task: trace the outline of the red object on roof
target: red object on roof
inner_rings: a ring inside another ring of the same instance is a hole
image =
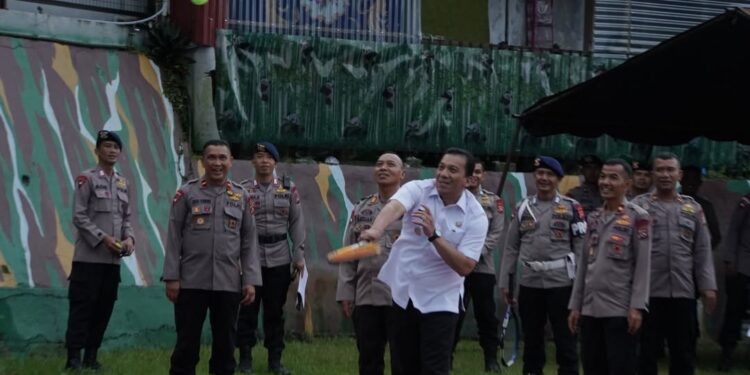
[[[214,46],[216,39],[216,30],[226,28],[228,15],[228,10],[229,0],[209,0],[205,5],[194,5],[190,0],[175,0],[171,2],[170,11],[170,18],[186,32],[190,35],[192,41],[197,44],[207,46]]]

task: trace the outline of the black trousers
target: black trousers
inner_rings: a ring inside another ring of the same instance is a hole
[[[195,375],[195,368],[199,360],[200,343],[202,328],[208,311],[210,311],[209,319],[212,333],[212,350],[209,362],[209,370],[211,374],[221,375],[226,374],[233,374],[236,366],[233,353],[236,332],[235,327],[241,297],[241,293],[190,289],[181,289],[177,301],[174,306],[177,341],[171,357],[170,375]]]
[[[393,332],[390,326],[391,312],[392,306],[380,306],[363,305],[355,307],[352,318],[353,320],[359,357],[359,375],[384,375],[384,357],[386,345],[389,341]]]
[[[639,366],[639,375],[656,375],[658,371],[657,365],[659,350],[665,339],[669,350],[669,375],[690,375],[694,373],[694,359],[695,331],[694,327],[696,316],[696,300],[692,298],[651,298],[649,302],[649,313],[644,315],[642,330],[642,349]]]
[[[73,262],[69,282],[69,310],[68,325],[66,333],[66,347],[70,349],[98,349],[101,345],[105,331],[109,322],[117,296],[120,279],[120,265],[79,262]]]
[[[473,301],[474,315],[477,324],[480,347],[483,349],[485,359],[493,358],[497,359],[497,350],[499,345],[498,332],[499,321],[495,314],[496,307],[493,293],[495,289],[496,280],[494,275],[481,273],[472,273],[465,277],[464,288],[465,292],[463,301],[465,309],[468,309],[469,304]],[[460,337],[463,321],[466,315],[466,310],[461,310],[460,309],[454,343],[454,351]]]
[[[449,312],[422,313],[415,308],[410,300],[405,310],[394,303],[392,310],[392,327],[393,331],[392,352],[392,375],[448,375],[450,371],[450,360],[458,314]]]
[[[562,375],[573,374],[578,374],[578,361],[576,336],[570,333],[567,325],[568,309],[568,304],[573,287],[567,287],[544,289],[521,286],[518,299],[520,315],[524,341],[523,374],[542,374],[546,359],[545,348],[545,326],[548,320],[551,325],[556,347],[556,358],[558,366],[558,374]]]
[[[719,337],[719,343],[724,350],[733,351],[740,339],[742,322],[745,312],[750,306],[748,306],[750,298],[750,276],[741,274],[733,276],[726,276],[726,283],[727,303],[726,305],[724,319],[721,331]]]
[[[248,306],[242,306],[238,323],[238,346],[254,346],[257,342],[258,316],[262,302],[263,308],[263,320],[264,346],[268,349],[269,359],[280,360],[284,345],[284,324],[283,307],[286,302],[288,289],[291,282],[290,263],[275,267],[261,267],[263,286],[256,288],[256,300]]]
[[[639,334],[633,335],[628,334],[628,325],[627,318],[621,317],[596,318],[588,316],[581,316],[581,347],[583,371],[584,375],[635,375],[637,368],[637,357],[639,342]]]

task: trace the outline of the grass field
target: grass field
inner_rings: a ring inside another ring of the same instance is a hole
[[[350,338],[318,338],[311,342],[292,341],[288,343],[284,358],[284,364],[292,370],[294,375],[351,375],[357,373],[357,357],[354,340]],[[107,351],[100,354],[100,360],[104,367],[97,374],[167,374],[171,349],[157,348],[140,348],[141,349]],[[0,375],[30,375],[63,374],[64,354],[61,348],[59,351],[36,352],[26,355],[0,354]],[[474,375],[483,373],[483,361],[481,351],[476,341],[463,340],[457,350],[453,375]],[[730,373],[720,373],[714,370],[719,349],[714,343],[703,342],[701,348],[697,374],[729,374],[733,375],[748,374],[750,361],[747,350],[738,350],[737,359],[744,358],[745,363]],[[265,350],[261,347],[256,347],[254,351],[255,365],[254,374],[267,374]],[[203,347],[197,373],[206,375],[209,355],[209,347]],[[556,374],[556,367],[548,363],[554,360],[554,347],[550,346],[547,356],[548,364],[545,370],[545,374]],[[521,364],[516,364],[503,374],[521,374]],[[94,374],[90,371],[81,374]],[[665,369],[659,373],[667,373]]]

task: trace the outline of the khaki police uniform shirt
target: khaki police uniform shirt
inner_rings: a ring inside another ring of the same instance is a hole
[[[723,258],[724,262],[733,264],[738,272],[746,276],[750,276],[750,194],[741,198],[739,203],[733,212],[731,219],[724,250]]]
[[[267,185],[261,184],[254,180],[244,180],[241,184],[248,190],[255,205],[255,219],[259,236],[271,236],[288,235],[291,239],[292,246],[291,255],[288,238],[272,243],[259,243],[260,249],[260,260],[263,267],[274,267],[304,261],[304,242],[306,236],[299,194],[295,185],[291,183],[289,187],[285,188],[279,179],[274,178],[273,182]]]
[[[646,310],[649,296],[649,283],[651,240],[651,228],[648,212],[631,202],[626,202],[615,212],[608,212],[600,208],[590,214],[588,220],[588,232],[584,241],[584,250],[581,257],[575,282],[568,309],[580,311],[582,315],[598,318],[607,317],[628,317],[628,309]]]
[[[400,219],[388,225],[380,241],[381,253],[376,256],[349,262],[344,262],[339,265],[339,273],[336,296],[336,301],[353,300],[356,305],[391,306],[392,302],[390,287],[376,277],[387,259],[393,244],[399,236],[402,227]],[[362,231],[369,229],[377,216],[387,202],[381,201],[376,193],[360,201],[353,210],[345,234],[344,245],[349,245],[357,242]]]
[[[575,259],[579,258],[586,229],[586,224],[582,208],[575,200],[559,195],[549,201],[538,200],[536,195],[528,197],[517,205],[508,233],[501,263],[499,286],[506,289],[509,284],[508,276],[514,273],[518,259],[522,264],[519,284],[526,287],[546,289],[573,285],[566,267],[536,272],[522,263],[532,261],[553,261],[565,258],[571,252],[575,254]]]
[[[253,203],[248,194],[239,184],[228,180],[224,186],[212,186],[202,179],[195,179],[182,186],[174,197],[171,209],[162,279],[166,281],[179,280],[181,289],[197,289],[215,291],[240,292],[242,286],[253,285],[262,285],[255,221],[253,214]]]
[[[505,219],[504,214],[504,204],[503,199],[491,192],[480,187],[479,192],[475,194],[477,200],[483,208],[489,222],[488,232],[480,258],[472,272],[495,275],[493,257],[494,251],[497,251],[502,243],[504,224]]]
[[[655,192],[636,197],[633,202],[649,212],[652,221],[653,233],[651,263],[651,297],[672,298],[695,298],[697,285],[698,291],[717,290],[709,233],[702,207],[691,197],[679,194],[674,201],[668,202],[657,199]]]
[[[567,195],[580,203],[586,215],[595,210],[603,205],[603,201],[597,188],[585,183],[568,191]]]
[[[115,172],[112,176],[108,176],[101,168],[97,167],[83,172],[76,180],[76,190],[74,196],[74,203],[73,222],[78,231],[75,246],[73,261],[82,262],[112,264],[120,264],[120,257],[112,253],[103,243],[104,236],[108,235],[121,241],[131,237],[135,241],[133,230],[130,221],[132,212],[129,195],[130,185],[124,177]]]

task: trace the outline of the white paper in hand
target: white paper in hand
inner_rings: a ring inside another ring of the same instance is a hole
[[[302,311],[304,307],[305,303],[305,292],[309,274],[309,270],[306,266],[299,280],[297,289],[296,308],[298,311]]]

